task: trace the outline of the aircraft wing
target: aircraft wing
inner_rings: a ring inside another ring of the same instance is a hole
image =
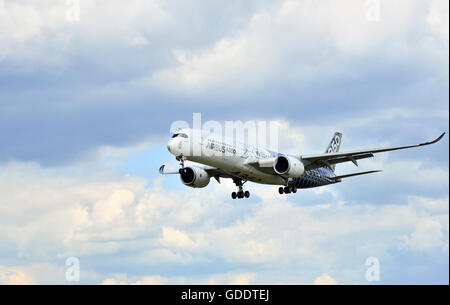
[[[248,158],[244,163],[245,165],[249,165],[254,167],[260,171],[267,174],[272,174],[276,175],[276,173],[273,168],[273,165],[277,158],[262,159],[252,158]]]
[[[220,184],[220,179],[218,178],[232,178],[236,177],[232,174],[219,168],[211,167],[203,167],[204,170],[212,177],[214,177]]]
[[[309,170],[321,167],[326,166],[330,167],[330,165],[339,163],[348,162],[352,162],[356,165],[358,165],[356,160],[373,157],[373,154],[383,152],[405,149],[410,148],[423,146],[433,144],[437,142],[442,139],[445,134],[445,132],[436,139],[432,141],[413,145],[402,146],[387,148],[374,149],[355,151],[347,152],[329,153],[312,155],[308,155],[300,156],[300,158],[304,164],[306,170]]]

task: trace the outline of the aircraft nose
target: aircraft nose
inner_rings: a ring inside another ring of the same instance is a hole
[[[173,139],[169,141],[167,145],[167,148],[171,154],[175,155],[177,152],[176,145],[176,141],[174,141]]]

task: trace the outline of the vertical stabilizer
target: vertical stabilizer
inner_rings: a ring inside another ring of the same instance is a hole
[[[334,153],[339,152],[340,147],[342,139],[342,133],[336,132],[333,137],[325,152],[326,153]],[[335,165],[334,164],[329,166],[332,171],[336,170],[335,169]]]

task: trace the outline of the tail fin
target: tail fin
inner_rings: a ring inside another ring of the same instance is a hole
[[[342,137],[342,133],[336,132],[333,137],[325,152],[326,153],[334,153],[339,152],[340,144],[341,146]],[[333,172],[335,169],[335,165],[330,165],[330,168]]]

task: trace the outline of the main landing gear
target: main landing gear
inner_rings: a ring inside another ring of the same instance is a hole
[[[235,198],[241,199],[245,197],[245,198],[249,198],[250,196],[250,192],[248,191],[243,191],[243,185],[246,181],[244,182],[243,183],[241,179],[233,179],[233,181],[239,189],[239,191],[237,192],[232,192],[231,196],[233,200],[234,199],[237,199]]]
[[[297,192],[297,188],[292,186],[288,186],[284,187],[279,187],[279,194],[284,194],[295,193]]]

